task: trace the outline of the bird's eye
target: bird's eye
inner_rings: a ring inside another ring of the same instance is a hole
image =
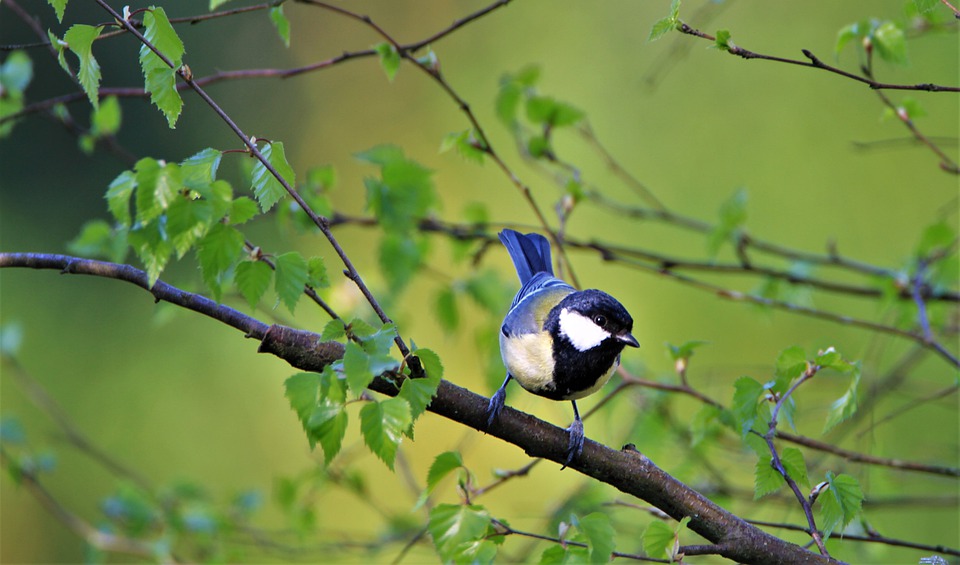
[[[607,321],[606,317],[602,315],[596,315],[593,320],[596,325],[602,328],[606,325]]]

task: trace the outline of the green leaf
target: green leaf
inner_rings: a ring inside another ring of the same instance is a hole
[[[0,67],[0,119],[13,115],[21,111],[24,105],[24,92],[32,79],[33,74],[32,63],[25,52],[18,50],[12,52]],[[0,139],[10,134],[14,126],[19,120],[12,120],[0,125]]]
[[[847,361],[832,347],[826,350],[818,353],[818,355],[813,362],[823,369],[831,369],[842,374],[851,374],[858,370],[858,366],[854,363]]]
[[[526,92],[535,85],[539,77],[539,69],[535,66],[530,66],[515,74],[505,74],[501,77],[499,90],[495,103],[498,118],[507,126],[515,127],[517,122],[516,114],[521,100]]]
[[[919,14],[925,14],[930,11],[938,4],[938,0],[914,0],[914,2],[916,9]]]
[[[785,483],[783,476],[773,467],[771,454],[759,457],[755,467],[754,478],[754,499],[756,500],[768,494],[775,492],[781,488]]]
[[[54,8],[58,21],[58,23],[62,23],[63,17],[68,0],[47,0],[48,4]]]
[[[271,280],[273,276],[273,270],[265,262],[259,261],[242,261],[236,267],[234,281],[241,295],[245,298],[252,309],[256,307],[269,286]]]
[[[466,159],[477,163],[482,164],[486,153],[481,142],[473,129],[469,129],[461,132],[454,132],[446,135],[441,142],[440,151],[442,153],[450,150],[451,148],[455,149],[460,156]]]
[[[219,301],[222,295],[222,289],[220,285],[224,274],[242,254],[245,241],[243,234],[234,228],[221,223],[215,223],[197,245],[197,256],[200,264],[202,277],[214,295],[215,300]]]
[[[121,109],[118,100],[116,96],[109,96],[103,100],[101,104],[94,109],[91,121],[91,132],[94,136],[99,137],[114,135],[119,130],[121,123]]]
[[[802,375],[807,370],[807,362],[806,353],[803,348],[796,346],[792,346],[782,351],[777,358],[775,365],[775,373],[778,383],[777,392],[785,392],[792,381]]]
[[[675,346],[671,344],[667,344],[672,360],[676,361],[682,359],[688,359],[692,356],[695,349],[707,344],[709,342],[696,340],[686,342],[679,346]]]
[[[177,253],[178,258],[182,258],[206,232],[214,220],[212,202],[200,199],[195,199],[182,195],[174,197],[166,212],[166,225],[167,237],[172,241]]]
[[[64,41],[68,44],[68,48],[78,57],[80,65],[77,77],[83,89],[91,103],[95,108],[99,106],[98,92],[101,76],[100,67],[92,52],[93,41],[100,35],[101,28],[82,24],[75,24],[64,34]]]
[[[301,422],[306,423],[313,411],[316,407],[318,402],[321,379],[320,375],[316,373],[299,373],[290,377],[284,382],[285,396]]]
[[[161,215],[167,208],[181,188],[182,182],[179,167],[176,163],[168,163],[164,165],[157,161],[148,157],[137,162],[134,168],[136,172],[136,220],[141,223],[149,223]]]
[[[717,422],[721,416],[721,409],[715,406],[708,404],[704,404],[693,417],[690,426],[690,443],[691,447],[697,446],[705,439],[713,434],[717,429]]]
[[[755,499],[777,491],[786,484],[785,478],[772,466],[772,455],[762,455],[758,460],[755,470]],[[789,476],[799,484],[809,487],[809,481],[806,466],[802,452],[795,448],[789,447],[784,449],[779,455],[781,463]]]
[[[321,335],[321,341],[329,341],[338,340],[346,336],[346,328],[341,320],[333,319],[325,325]]]
[[[714,47],[720,50],[729,51],[733,48],[733,44],[730,40],[731,35],[729,31],[724,29],[716,31],[716,36],[714,44]]]
[[[580,121],[584,117],[584,113],[580,110],[566,103],[558,101],[550,97],[542,96],[532,96],[527,101],[526,110],[528,119],[532,122],[538,124],[543,124],[555,127],[562,127],[572,125]]]
[[[316,442],[320,443],[324,452],[325,464],[329,465],[333,458],[340,452],[345,435],[349,420],[348,416],[345,410],[345,391],[344,384],[329,367],[323,371],[319,402],[315,407],[306,423],[306,428],[312,445]]]
[[[3,95],[7,97],[14,96],[20,98],[33,78],[33,67],[32,62],[28,55],[22,50],[15,50],[8,55],[6,59],[0,67],[0,84],[3,88]]]
[[[740,426],[740,430],[742,437],[746,435],[752,427],[757,415],[758,409],[758,402],[764,391],[763,385],[751,377],[744,376],[739,378],[734,384],[735,390],[733,397],[733,403],[732,410],[735,417]]]
[[[362,346],[365,351],[372,355],[386,355],[392,347],[397,336],[397,332],[395,324],[385,324],[385,325],[371,333],[361,334],[356,327],[354,328],[356,335],[362,338]]]
[[[263,163],[258,160],[254,165],[252,173],[253,190],[263,212],[267,212],[281,199],[288,194],[283,184],[272,175]],[[295,186],[295,173],[286,158],[283,142],[274,142],[265,146],[260,152],[286,182],[291,187]]]
[[[826,433],[838,424],[844,421],[853,415],[857,410],[859,398],[858,391],[861,376],[860,371],[859,364],[854,364],[854,375],[848,388],[845,393],[832,404],[828,413],[823,432]]]
[[[368,338],[376,334],[379,330],[361,318],[353,318],[347,325],[352,336],[362,339]]]
[[[379,262],[381,270],[392,291],[396,292],[402,289],[412,278],[417,272],[421,264],[423,253],[422,238],[406,237],[399,233],[390,233],[383,238],[379,252]]]
[[[145,12],[143,20],[145,39],[166,57],[173,65],[169,65],[145,44],[141,45],[139,58],[145,79],[145,90],[151,94],[151,100],[164,115],[170,128],[174,128],[182,109],[182,100],[176,88],[177,71],[182,65],[182,58],[185,52],[183,43],[170,23],[163,8],[155,7]]]
[[[614,537],[614,530],[607,515],[596,511],[580,519],[579,524],[579,530],[585,535],[588,545],[590,562],[596,564],[608,563],[611,559],[611,555],[615,548]]]
[[[904,64],[907,62],[906,43],[904,32],[897,24],[891,21],[886,21],[879,25],[873,33],[873,41],[877,52],[883,60],[891,63]]]
[[[426,488],[421,493],[413,509],[414,511],[418,510],[426,503],[437,484],[451,472],[459,468],[463,468],[463,463],[462,458],[459,452],[450,451],[442,453],[435,458],[428,472]]]
[[[708,236],[707,247],[708,254],[712,257],[716,255],[722,245],[741,229],[747,218],[747,205],[748,195],[747,190],[740,188],[732,196],[721,205],[719,215],[719,222]]]
[[[222,152],[208,147],[181,162],[182,183],[188,188],[195,190],[208,197],[208,188],[216,179],[216,174],[222,158]]]
[[[322,193],[330,190],[336,185],[337,181],[336,169],[331,165],[315,166],[308,170],[306,174],[306,184],[311,190]]]
[[[438,379],[442,379],[444,373],[444,369],[440,358],[434,351],[424,348],[417,348],[414,353],[419,358],[424,369],[428,376]]]
[[[356,396],[363,394],[375,376],[372,371],[370,365],[370,355],[355,343],[351,341],[346,344],[343,360],[343,368],[349,390]]]
[[[941,220],[925,228],[915,251],[915,255],[920,258],[926,258],[933,254],[945,253],[956,241],[957,237],[956,233],[949,223],[944,220]]]
[[[358,160],[383,167],[391,163],[406,160],[402,149],[395,145],[387,144],[382,144],[373,147],[365,151],[359,152],[354,155]]]
[[[303,293],[308,280],[308,266],[306,260],[297,252],[288,252],[276,257],[275,262],[275,289],[278,296],[292,314],[294,313],[295,307]]]
[[[256,203],[247,197],[242,196],[232,200],[229,215],[229,224],[234,225],[243,224],[256,216],[258,212],[258,207]]]
[[[502,315],[503,310],[510,304],[510,296],[513,292],[504,285],[495,271],[487,269],[475,274],[465,281],[464,289],[475,302],[489,313]]]
[[[283,5],[278,5],[273,7],[269,11],[269,16],[276,29],[278,34],[286,47],[290,47],[290,24],[288,19],[283,12]]]
[[[384,42],[377,44],[374,48],[379,56],[380,63],[390,82],[392,82],[400,66],[401,58],[394,46],[388,42]]]
[[[440,481],[450,473],[455,470],[464,466],[460,452],[450,451],[440,454],[436,457],[431,465],[427,475],[426,492],[432,492]]]
[[[450,286],[444,286],[437,294],[434,301],[436,318],[442,328],[448,335],[453,333],[459,327],[459,314],[455,292]]]
[[[856,23],[854,24],[850,24],[840,29],[838,33],[835,45],[835,55],[838,56],[845,46],[851,41],[858,38],[860,35],[860,25]]]
[[[455,560],[461,547],[475,541],[479,541],[486,533],[491,522],[491,518],[486,509],[478,505],[462,505],[440,504],[431,510],[427,528],[430,533],[441,559],[446,562]]]
[[[124,171],[111,182],[105,195],[109,210],[118,223],[125,227],[129,227],[131,223],[131,216],[129,206],[130,199],[137,185],[136,176],[133,171]]]
[[[21,444],[26,440],[26,435],[20,421],[14,417],[8,416],[4,416],[0,421],[0,443],[13,444]],[[5,337],[7,326],[4,326],[3,331],[0,331],[0,337]],[[5,355],[9,354],[5,346],[3,350]],[[1,342],[6,346],[6,341]]]
[[[820,518],[819,525],[827,538],[835,529],[844,527],[860,512],[863,499],[863,494],[857,479],[847,474],[841,474],[836,476],[831,472],[827,472],[826,477],[828,484],[824,491],[820,493],[818,500],[820,504]]]
[[[138,223],[128,231],[128,240],[143,264],[148,274],[148,283],[151,288],[156,281],[174,252],[173,244],[165,235],[162,229],[162,222],[154,222],[146,224]]]
[[[80,234],[67,245],[68,251],[79,256],[101,258],[117,263],[124,261],[128,248],[125,229],[115,230],[103,220],[94,220],[84,224]]]
[[[656,41],[671,31],[676,28],[676,23],[671,17],[665,17],[656,21],[652,26],[647,40],[650,42]]]
[[[671,4],[671,12],[669,16],[660,19],[655,22],[652,27],[648,38],[648,42],[652,42],[658,40],[672,30],[676,28],[679,22],[679,12],[680,0],[674,0]]]
[[[314,288],[325,288],[330,286],[330,284],[325,263],[322,257],[314,256],[309,259],[308,264],[308,284]]]
[[[15,357],[19,352],[23,339],[23,326],[21,322],[17,321],[8,321],[0,325],[0,357]],[[11,420],[7,416],[3,421]]]
[[[209,5],[209,10],[212,11],[216,9],[220,6],[226,3],[231,0],[210,0]]]
[[[643,548],[645,553],[649,556],[655,558],[661,558],[668,557],[674,541],[675,535],[674,531],[665,523],[660,521],[653,521],[645,530],[643,536]]]
[[[57,60],[59,65],[63,70],[66,73],[72,77],[72,72],[66,60],[65,52],[67,47],[66,41],[62,40],[50,31],[47,29],[47,36],[51,45],[57,52]]]
[[[798,448],[788,447],[783,449],[780,455],[781,462],[790,477],[796,482],[801,485],[809,487],[810,485],[807,470],[803,454]]]
[[[370,402],[360,410],[361,430],[365,443],[375,455],[379,458],[392,470],[398,447],[403,438],[403,434],[412,422],[410,411],[410,405],[403,398],[392,398],[378,402]]]
[[[399,362],[390,357],[387,353],[396,334],[393,326],[388,325],[372,335],[365,336],[357,329],[355,320],[351,324],[354,335],[363,339],[362,345],[358,345],[354,342],[348,342],[342,363],[348,386],[355,395],[360,396],[376,376],[389,371],[394,371],[400,367]]]
[[[414,422],[425,411],[436,394],[441,380],[439,376],[431,375],[428,371],[428,376],[421,378],[407,378],[403,381],[398,397],[405,399],[410,406],[411,418]],[[426,351],[421,349],[418,353]]]
[[[344,410],[346,397],[343,383],[328,365],[321,374],[311,373],[301,373],[293,376],[285,382],[285,394],[302,424],[312,449],[318,441],[323,449],[327,465],[339,451],[349,420]]]
[[[367,189],[367,207],[380,220],[380,224],[387,233],[406,236],[414,229],[418,220],[426,216],[436,206],[437,198],[431,177],[432,171],[412,160],[405,157],[400,149],[386,144],[356,155],[359,159],[379,165],[381,169],[381,179],[366,178],[364,182]]]

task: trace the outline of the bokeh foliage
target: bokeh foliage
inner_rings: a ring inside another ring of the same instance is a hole
[[[922,317],[956,356],[956,301],[910,299],[918,272],[933,294],[957,292],[957,177],[937,168],[940,157],[909,140],[908,120],[955,154],[958,117],[953,93],[888,93],[892,108],[863,86],[825,73],[725,55],[742,43],[759,52],[782,54],[807,48],[854,73],[862,65],[885,82],[957,84],[956,26],[945,6],[923,2],[842,3],[799,14],[752,2],[691,5],[550,6],[517,1],[416,52],[418,68],[361,23],[293,2],[187,27],[167,18],[197,14],[195,3],[175,2],[142,13],[144,35],[178,68],[186,60],[194,78],[223,69],[292,68],[369,49],[371,54],[289,79],[226,80],[208,88],[267,160],[257,162],[196,97],[176,90],[174,70],[154,52],[126,38],[100,39],[105,12],[76,2],[36,8],[56,48],[53,58],[41,48],[7,52],[1,69],[3,116],[68,90],[83,99],[2,126],[2,251],[63,251],[137,263],[149,273],[272,321],[313,329],[332,339],[351,337],[342,364],[323,374],[296,374],[273,360],[260,358],[238,336],[107,281],[54,280],[49,273],[3,271],[3,437],[11,479],[3,481],[3,561],[106,560],[63,529],[16,484],[35,473],[66,507],[114,534],[147,540],[146,554],[160,560],[390,560],[409,550],[408,559],[605,561],[611,550],[666,556],[677,547],[701,542],[683,526],[638,511],[609,490],[545,463],[487,493],[477,489],[529,463],[518,450],[426,414],[411,428],[430,396],[430,382],[407,381],[399,399],[372,398],[364,391],[375,373],[409,370],[391,343],[398,332],[428,361],[428,374],[488,394],[502,374],[495,346],[498,323],[515,286],[505,256],[488,241],[500,224],[542,229],[524,190],[569,238],[567,274],[619,296],[634,314],[642,351],[623,360],[633,378],[660,384],[684,383],[717,404],[655,386],[628,386],[590,420],[590,436],[613,447],[630,441],[664,468],[742,515],[766,521],[804,524],[799,508],[769,464],[771,454],[749,429],[765,427],[777,405],[780,428],[866,453],[957,467],[956,368],[914,339],[796,312],[829,312],[916,334]],[[817,485],[820,528],[957,547],[957,478],[911,474],[781,445],[782,465],[806,490]],[[374,22],[404,41],[426,37],[485,4],[402,10],[387,3],[364,6]],[[396,326],[378,322],[312,224],[265,163],[326,218]],[[128,470],[111,474],[63,441],[64,429],[24,383],[36,381],[69,413],[69,429],[81,430]],[[760,272],[751,271],[758,240],[814,257],[834,256],[879,267],[872,277],[776,252]],[[853,561],[915,560],[926,553],[834,539],[827,544],[835,556]],[[516,393],[509,404],[566,426],[567,408]],[[30,31],[2,5],[3,43],[30,42]],[[99,88],[145,84],[151,100],[97,94]],[[305,285],[351,322],[335,322],[303,297]],[[716,33],[713,43],[674,32],[679,21]],[[818,280],[869,289],[865,297],[826,292]],[[569,546],[513,539],[532,532],[575,541]],[[670,275],[683,262],[696,263],[688,281]],[[786,395],[812,366],[817,377]],[[471,106],[466,117],[443,85]],[[886,419],[928,397],[908,416]],[[425,531],[434,540],[404,548]],[[60,68],[76,71],[75,85]]]

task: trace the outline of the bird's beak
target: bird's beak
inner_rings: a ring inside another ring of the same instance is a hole
[[[628,333],[619,334],[615,337],[623,343],[632,347],[639,347],[640,344],[632,334]]]

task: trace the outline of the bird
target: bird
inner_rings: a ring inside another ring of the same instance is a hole
[[[514,379],[528,392],[557,401],[572,401],[574,420],[568,429],[569,438],[564,469],[581,454],[584,442],[583,424],[575,401],[598,391],[608,381],[619,365],[621,353],[626,346],[639,347],[639,343],[632,333],[633,319],[621,303],[609,294],[595,289],[579,290],[555,276],[552,268],[550,242],[538,233],[523,234],[511,229],[504,229],[498,235],[513,262],[521,285],[502,324],[499,339],[501,356],[507,372],[502,385],[490,398],[486,414],[488,428],[494,424],[504,405],[507,385]]]

